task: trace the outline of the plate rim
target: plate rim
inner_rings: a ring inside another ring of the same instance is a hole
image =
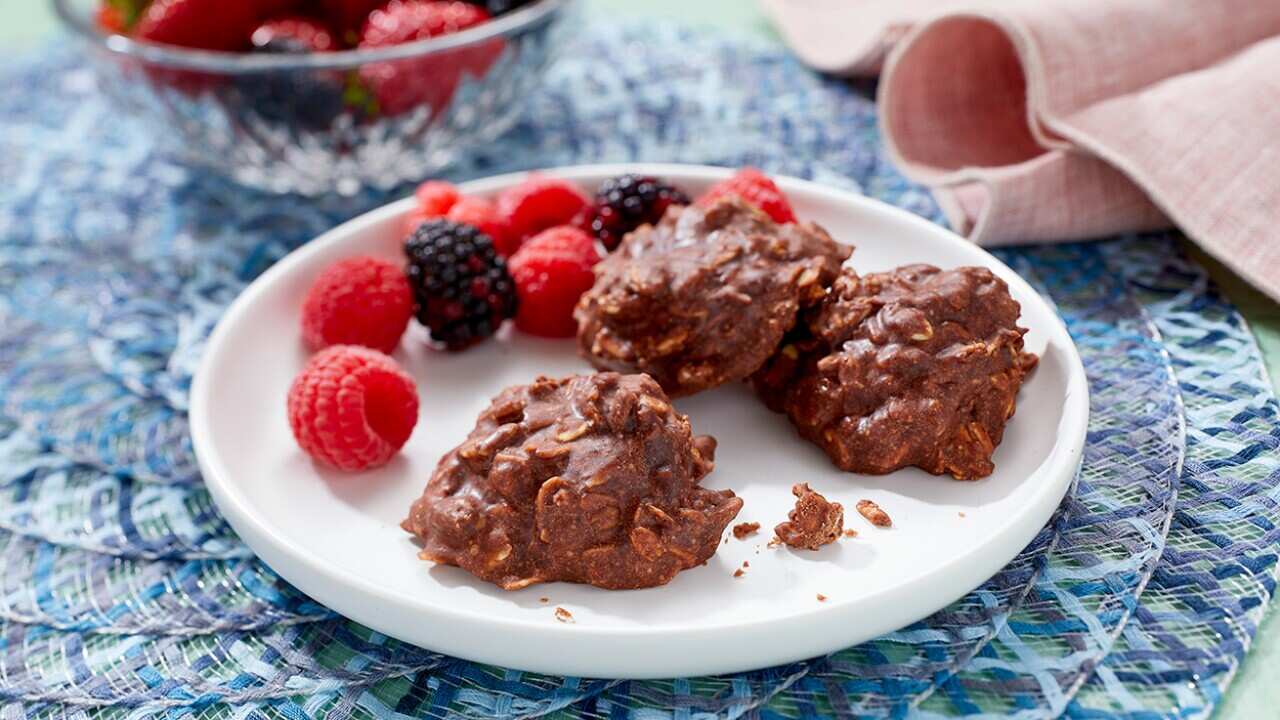
[[[424,621],[478,623],[490,630],[517,631],[533,642],[642,641],[653,632],[647,627],[607,627],[562,623],[545,624],[437,604],[425,607],[403,592],[393,591],[325,563],[277,532],[240,494],[217,453],[213,452],[210,425],[212,389],[209,384],[227,337],[255,300],[298,265],[374,225],[407,212],[414,202],[412,194],[349,219],[295,249],[254,279],[228,306],[210,336],[192,382],[188,415],[193,447],[205,484],[220,512],[255,555],[291,584],[352,620],[415,645],[423,645],[383,622],[380,615],[332,598],[343,586],[399,607],[398,611],[420,614]],[[982,577],[955,595],[932,595],[936,600],[914,603],[928,610],[897,613],[910,618],[872,625],[874,631],[857,633],[862,639],[838,643],[841,649],[920,620],[975,589],[1021,552],[1050,518],[1069,489],[1081,463],[1089,415],[1088,385],[1079,353],[1058,313],[1026,280],[999,259],[946,228],[900,208],[848,190],[788,176],[773,175],[784,192],[792,188],[838,205],[849,206],[977,250],[1023,296],[1035,298],[1055,323],[1044,332],[1067,353],[1067,388],[1057,440],[1046,459],[1058,453],[1065,441],[1068,456],[1060,467],[1071,467],[1066,479],[1045,478],[1060,483],[1047,512],[1027,529],[1027,514],[1015,515],[990,534],[990,539],[931,574],[925,573],[862,597],[854,606],[882,600],[882,595],[928,595],[933,578],[958,566],[980,567]],[[535,173],[578,181],[583,177],[607,177],[631,172],[658,175],[674,180],[712,181],[730,176],[736,168],[675,163],[613,163],[564,166],[500,174],[457,184],[462,193],[491,193]],[[782,619],[768,618],[712,627],[682,626],[682,634],[707,635],[710,642],[715,634],[770,630],[777,638],[787,631],[778,625],[802,625],[820,618],[823,624],[851,620],[851,604],[836,602],[802,608]],[[626,662],[624,647],[609,662],[575,663],[561,657],[526,663],[521,669],[557,674],[590,676],[604,664],[610,677],[643,678],[674,677],[670,663],[655,672]],[[692,673],[676,670],[676,675],[735,672],[800,660],[837,649],[790,652],[772,648],[766,662],[701,664]],[[471,653],[452,647],[438,651],[481,662],[503,665],[511,661],[483,652]],[[1017,546],[1009,557],[991,551],[993,545]],[[985,553],[991,556],[975,561],[971,556]]]

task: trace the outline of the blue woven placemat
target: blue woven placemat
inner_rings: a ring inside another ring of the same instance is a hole
[[[3,717],[529,717],[950,716],[1195,717],[1208,715],[1232,677],[1274,589],[1280,430],[1277,407],[1248,329],[1168,235],[1005,251],[1000,254],[1057,306],[1082,352],[1094,402],[1084,464],[1075,488],[1048,526],[1016,560],[977,590],[924,622],[828,657],[732,676],[633,682],[552,677],[474,664],[405,645],[336,616],[290,587],[250,554],[217,514],[199,480],[186,428],[186,392],[205,339],[221,311],[247,282],[298,244],[386,198],[372,194],[320,203],[257,194],[171,165],[154,153],[150,130],[120,116],[95,92],[86,59],[73,48],[56,47],[0,77],[0,474],[0,711]],[[898,175],[883,157],[866,89],[817,78],[777,50],[671,27],[624,31],[596,22],[568,48],[515,132],[455,168],[452,179],[565,163],[635,160],[749,164],[853,188],[940,221],[930,196]]]

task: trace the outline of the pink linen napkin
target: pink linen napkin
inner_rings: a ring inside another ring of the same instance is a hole
[[[1268,0],[760,0],[800,59],[823,72],[845,75],[882,75],[879,93],[880,119],[889,151],[906,175],[930,185],[954,228],[984,245],[1077,239],[1176,225],[1211,254],[1280,301],[1280,1]]]

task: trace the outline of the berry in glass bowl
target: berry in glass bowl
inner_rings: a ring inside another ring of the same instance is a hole
[[[53,0],[57,15],[87,47],[100,85],[162,150],[179,161],[265,191],[308,195],[353,194],[364,188],[389,190],[407,181],[438,173],[468,151],[490,142],[515,124],[525,100],[571,25],[575,0],[380,0]]]

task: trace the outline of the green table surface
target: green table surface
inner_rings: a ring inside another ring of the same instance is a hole
[[[672,20],[692,24],[715,26],[727,31],[779,43],[778,37],[754,4],[740,0],[644,0],[586,0],[591,4],[605,9],[620,22],[642,22],[655,19]],[[1273,612],[1268,614],[1256,638],[1255,644],[1215,716],[1216,720],[1247,720],[1278,716],[1280,709],[1280,628]],[[1236,275],[1192,246],[1191,252],[1209,268],[1215,279],[1249,322],[1262,348],[1274,384],[1280,379],[1280,306],[1244,282]],[[0,46],[15,56],[58,34],[57,22],[46,0],[0,0]]]

